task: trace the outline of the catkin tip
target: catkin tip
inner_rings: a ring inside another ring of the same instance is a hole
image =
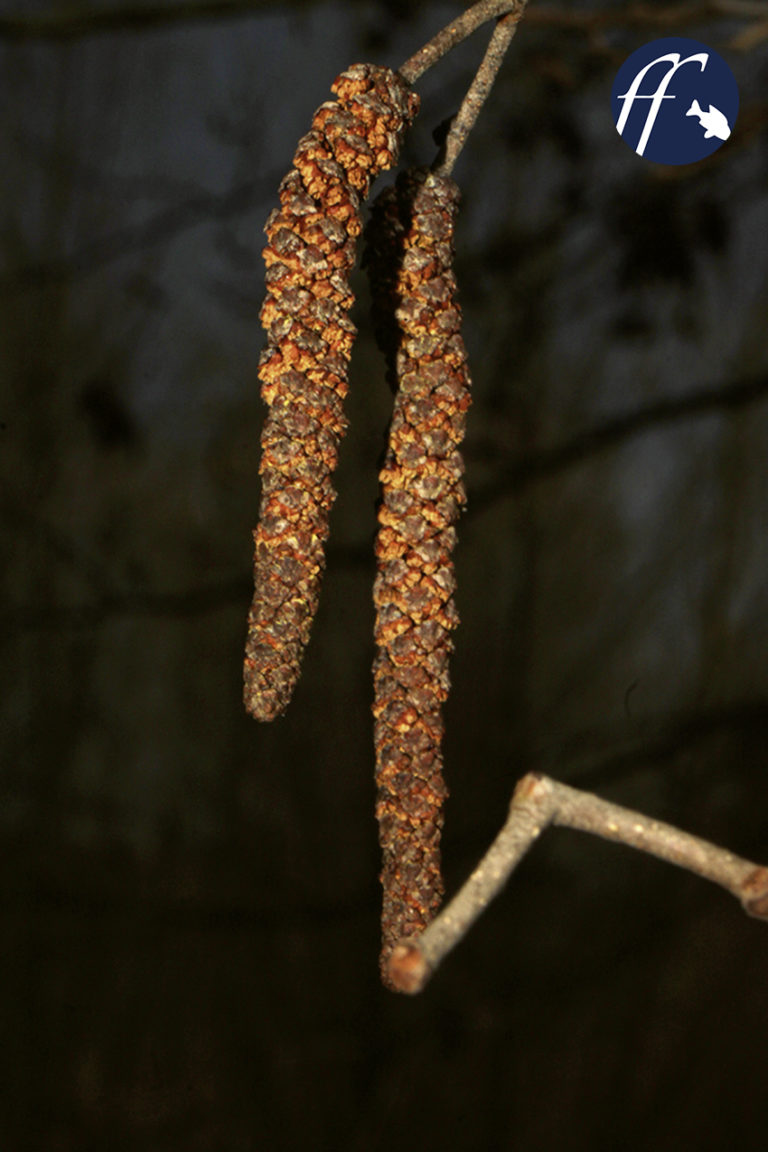
[[[442,773],[442,705],[449,688],[450,633],[459,619],[452,599],[455,585],[451,555],[455,539],[454,523],[464,502],[460,448],[471,387],[452,266],[454,221],[459,191],[451,179],[419,168],[405,173],[376,199],[366,233],[366,263],[371,282],[374,327],[387,360],[389,380],[396,393],[387,449],[382,470],[377,555],[374,685],[377,809],[383,860],[381,879],[383,892],[381,969],[384,982],[394,987],[392,959],[398,940],[419,935],[435,916],[443,895],[440,846],[446,788]]]

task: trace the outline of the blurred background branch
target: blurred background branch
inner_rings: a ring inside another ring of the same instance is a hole
[[[246,19],[281,7],[275,0],[175,0],[166,4],[118,5],[112,8],[69,7],[66,11],[37,14],[13,14],[0,16],[0,38],[11,40],[68,40],[108,33],[146,31],[172,26]],[[722,19],[751,21],[751,28],[740,35],[744,41],[733,45],[747,51],[767,36],[764,0],[683,0],[679,3],[628,3],[622,6],[594,4],[582,9],[544,3],[532,8],[526,19],[531,25],[593,33],[606,29],[620,27],[680,30],[689,26]],[[293,6],[301,7],[301,0]]]

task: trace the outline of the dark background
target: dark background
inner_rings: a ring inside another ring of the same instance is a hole
[[[0,4],[0,410],[2,551],[0,1129],[4,1149],[72,1150],[431,1149],[763,1149],[768,1045],[768,931],[716,887],[645,857],[568,831],[550,831],[420,998],[384,992],[377,973],[379,896],[370,715],[376,474],[391,402],[370,331],[366,282],[357,280],[359,333],[322,602],[299,687],[285,719],[260,728],[241,709],[241,664],[258,485],[263,224],[298,139],[341,68],[363,59],[397,66],[461,9],[447,3],[263,3],[130,9],[85,0],[77,11],[42,2]],[[466,453],[469,500],[456,557],[461,611],[447,719],[445,868],[449,891],[465,878],[502,823],[515,780],[536,769],[671,821],[757,861],[768,862],[768,469],[768,29],[747,15],[645,20],[627,3],[534,3],[455,173],[464,193],[456,259],[475,384]],[[690,35],[723,53],[739,83],[742,109],[732,138],[706,162],[677,169],[644,163],[616,135],[608,101],[616,68],[641,43],[668,34]],[[419,83],[424,105],[404,162],[431,162],[431,131],[455,110],[484,47],[484,32]]]

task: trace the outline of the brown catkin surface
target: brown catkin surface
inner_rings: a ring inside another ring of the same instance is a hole
[[[420,933],[435,915],[443,894],[439,848],[446,790],[442,772],[442,704],[448,695],[451,633],[458,621],[453,595],[455,581],[451,556],[457,534],[453,526],[464,503],[463,464],[458,448],[463,438],[471,387],[452,266],[454,225],[460,193],[452,180],[424,170],[411,170],[377,198],[366,234],[366,259],[372,286],[374,325],[388,361],[390,381],[397,389],[381,483],[377,555],[374,693],[377,799],[380,843],[383,851],[382,973],[386,983],[388,954],[399,939]]]
[[[330,508],[335,497],[331,477],[346,424],[341,405],[347,390],[347,368],[355,330],[348,314],[354,298],[348,284],[361,228],[360,206],[374,177],[395,163],[403,134],[418,109],[418,98],[396,72],[372,65],[354,65],[338,77],[331,88],[337,99],[318,108],[310,131],[298,142],[293,168],[279,186],[280,206],[267,219],[265,251],[267,295],[260,316],[269,340],[259,366],[263,397],[270,409],[262,434],[262,494],[258,527],[254,531],[254,595],[249,614],[244,669],[244,699],[246,710],[257,719],[271,720],[286,708],[295,685],[318,600]]]

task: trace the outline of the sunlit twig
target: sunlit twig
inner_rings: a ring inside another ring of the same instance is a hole
[[[422,989],[441,962],[464,936],[491,900],[500,892],[515,867],[546,828],[553,825],[577,829],[639,849],[718,884],[735,896],[748,914],[768,921],[768,867],[760,866],[669,825],[532,772],[521,779],[514,792],[507,821],[482,860],[461,889],[420,936],[403,941],[393,950],[389,963],[389,982],[399,991],[414,993]]]
[[[480,0],[448,25],[402,65],[399,71],[404,80],[412,84],[450,51],[470,35],[483,24],[494,18],[508,14],[519,21],[528,0]]]

